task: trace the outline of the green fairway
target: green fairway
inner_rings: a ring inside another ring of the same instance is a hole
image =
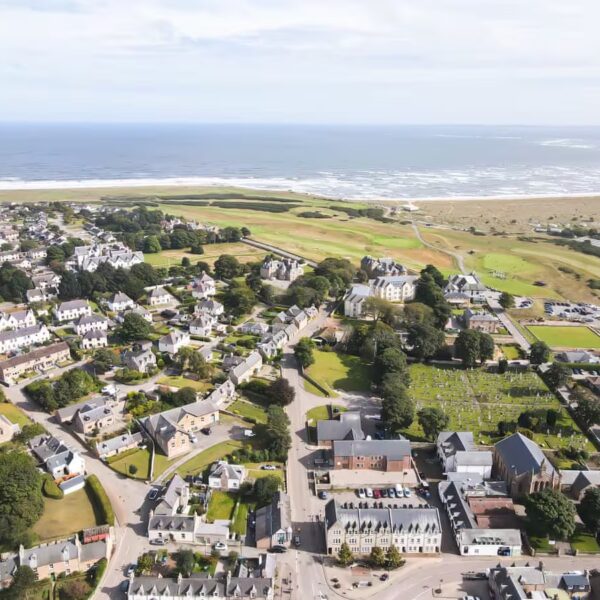
[[[535,265],[516,255],[500,253],[488,253],[483,256],[483,265],[485,269],[502,273],[522,273],[528,271],[535,270]]]
[[[64,537],[90,527],[97,526],[97,523],[93,505],[85,488],[71,493],[58,500],[48,498],[44,498],[44,511],[41,518],[33,527],[33,532],[38,535],[41,541],[49,540]]]
[[[595,349],[600,348],[600,336],[587,326],[558,326],[530,325],[526,327],[536,338],[547,343],[550,347],[559,348],[588,348]]]
[[[372,376],[371,367],[363,362],[359,357],[341,353],[315,350],[315,363],[308,368],[307,373],[314,379],[335,395],[334,389],[348,391],[370,391]]]
[[[450,418],[449,430],[473,431],[476,441],[485,444],[493,443],[502,437],[498,432],[497,425],[499,421],[516,421],[522,412],[529,411],[543,419],[548,409],[555,409],[559,414],[556,426],[533,434],[533,439],[545,449],[554,450],[570,446],[581,447],[589,451],[593,450],[591,443],[581,432],[569,414],[535,372],[526,372],[498,374],[479,369],[465,370],[460,368],[431,366],[420,364],[414,364],[409,367],[411,378],[409,393],[414,400],[416,411],[427,406],[440,407]],[[423,439],[423,433],[416,417],[405,433],[414,439]]]

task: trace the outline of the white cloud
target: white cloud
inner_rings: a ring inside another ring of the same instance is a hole
[[[484,0],[204,0],[0,0],[0,82],[0,110],[4,119],[261,121],[272,120],[378,122],[598,122],[597,110],[600,69],[600,37],[596,32],[600,6],[595,0]]]

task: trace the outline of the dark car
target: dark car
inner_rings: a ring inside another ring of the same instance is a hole
[[[283,553],[287,552],[287,548],[285,546],[279,545],[275,545],[270,548],[270,552],[273,553]]]
[[[152,488],[148,494],[148,498],[150,501],[154,501],[158,496],[160,492],[159,493],[159,489],[155,488]]]
[[[201,431],[204,435],[209,435],[213,432],[212,431],[210,427],[204,427],[206,428],[202,428]]]
[[[323,500],[326,500],[328,497],[328,493],[325,491],[323,490],[319,492],[319,498]]]
[[[387,581],[389,578],[389,574],[385,573],[380,576],[380,581]]]

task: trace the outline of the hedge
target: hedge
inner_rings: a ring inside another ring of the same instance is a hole
[[[62,489],[58,486],[54,480],[50,475],[45,475],[42,486],[42,491],[45,496],[52,499],[61,499],[64,497],[64,493]]]
[[[86,481],[87,488],[92,498],[92,500],[103,523],[110,525],[114,525],[115,519],[113,508],[107,495],[100,481],[96,475],[90,475]]]

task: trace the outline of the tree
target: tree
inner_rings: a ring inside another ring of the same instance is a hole
[[[257,503],[257,507],[261,507],[270,503],[274,495],[280,488],[280,479],[274,475],[268,475],[268,476],[257,479],[254,485],[254,495]]]
[[[546,343],[542,341],[537,341],[532,343],[530,349],[530,362],[537,365],[548,362],[550,357],[550,349]]]
[[[185,577],[190,577],[194,569],[196,563],[193,551],[189,549],[185,549],[179,551],[177,555],[176,563],[178,571]]]
[[[503,374],[507,372],[508,368],[508,361],[504,358],[503,358],[498,361],[498,372],[499,374]]]
[[[587,489],[579,505],[579,514],[586,528],[597,535],[600,530],[600,488],[596,487]]]
[[[454,345],[456,356],[462,360],[463,366],[470,368],[475,366],[480,353],[479,343],[480,339],[479,332],[475,330],[468,329],[460,332],[457,337]]]
[[[483,332],[479,332],[479,359],[482,364],[486,360],[492,359],[494,355],[495,345],[494,339],[490,334]]]
[[[138,467],[134,464],[130,464],[128,468],[129,474],[133,476],[138,472]]]
[[[91,591],[90,585],[84,579],[77,579],[65,582],[60,586],[59,595],[60,600],[84,600],[88,598]]]
[[[94,369],[97,373],[103,374],[110,370],[119,363],[116,355],[110,350],[106,348],[99,348],[94,354],[93,360],[92,364]]]
[[[382,420],[392,431],[397,432],[410,426],[414,419],[414,405],[412,401],[409,397],[405,386],[397,375],[391,374],[384,378],[384,381],[381,387],[382,403],[382,410],[381,414]]]
[[[553,390],[565,386],[571,374],[570,370],[565,364],[554,362],[550,367],[546,373],[546,380],[548,384]]]
[[[414,323],[408,327],[407,343],[412,349],[410,353],[421,360],[433,357],[443,346],[445,342],[445,338],[444,333],[440,330],[427,323]]]
[[[241,233],[244,238],[249,237],[251,236],[251,232],[248,228],[244,226],[245,227],[241,227]]]
[[[425,407],[418,412],[418,421],[426,436],[429,439],[435,440],[440,432],[445,430],[448,427],[450,420],[447,414],[441,409],[437,407]]]
[[[147,339],[152,331],[151,325],[140,315],[136,313],[127,313],[124,317],[121,325],[118,330],[118,335],[125,341],[130,342]]]
[[[393,322],[395,317],[399,311],[399,307],[396,306],[389,301],[378,297],[373,296],[366,299],[364,303],[364,311],[367,316],[371,316],[375,320],[382,320],[388,323]]]
[[[407,327],[414,324],[424,324],[433,325],[434,321],[434,313],[432,308],[425,304],[418,302],[411,302],[404,305],[403,310],[403,321]]]
[[[80,298],[82,294],[81,288],[76,274],[70,271],[65,271],[62,275],[58,290],[58,296],[61,300],[66,301]]]
[[[267,411],[267,423],[265,427],[266,443],[274,460],[286,461],[288,452],[291,446],[291,436],[289,430],[289,418],[281,407],[276,405],[270,405]]]
[[[45,429],[42,424],[36,423],[31,423],[22,426],[21,431],[15,435],[14,439],[19,442],[23,444],[27,444],[30,440],[37,436],[46,433]]]
[[[5,300],[18,303],[26,301],[26,292],[34,287],[32,280],[28,277],[26,273],[8,263],[4,263],[0,268],[0,296]]]
[[[406,355],[401,350],[389,347],[384,350],[376,356],[374,363],[374,379],[377,383],[381,382],[386,374],[390,373],[394,373],[400,376],[407,385],[409,379]]]
[[[392,570],[400,567],[404,562],[400,553],[397,547],[393,544],[388,547],[386,554],[386,565],[388,569]]]
[[[234,278],[241,274],[243,268],[240,264],[236,257],[230,255],[224,254],[217,259],[214,264],[214,272],[216,277],[223,280],[229,280]]]
[[[185,256],[184,256],[181,261],[181,266],[185,268],[189,268],[191,265],[191,261],[189,257]]]
[[[192,403],[196,401],[197,397],[197,392],[191,387],[187,386],[179,389],[173,394],[171,402],[174,406],[184,406]]]
[[[37,580],[37,576],[33,569],[25,565],[23,565],[18,567],[13,577],[10,587],[4,593],[2,597],[11,600],[22,600],[28,597],[28,593],[36,584]]]
[[[515,304],[515,300],[513,295],[507,292],[501,292],[499,299],[499,303],[503,309],[508,310],[506,309],[514,308]]]
[[[161,252],[162,248],[158,236],[153,235],[147,237],[144,242],[144,247],[143,249],[144,253],[157,253]]]
[[[180,348],[175,356],[175,363],[182,372],[187,371],[192,373],[203,379],[209,377],[212,371],[212,367],[196,349],[192,347],[186,346],[181,348]]]
[[[255,293],[249,286],[244,283],[236,283],[231,285],[225,293],[223,299],[223,303],[230,313],[236,316],[241,316],[252,311],[257,302],[257,298]]]
[[[271,402],[278,404],[281,406],[286,406],[292,403],[295,398],[295,390],[285,378],[280,378],[270,383],[268,390],[268,395]]]
[[[586,429],[600,422],[600,399],[581,394],[577,394],[577,408],[575,409],[575,413],[578,419],[579,419]]]
[[[554,409],[548,409],[546,412],[546,422],[547,426],[552,428],[556,425],[559,415],[558,411]]]
[[[563,493],[548,489],[534,493],[526,497],[525,502],[527,517],[532,530],[535,534],[559,540],[566,540],[575,532],[575,510],[573,504]]]
[[[369,561],[371,565],[375,568],[383,568],[386,563],[386,557],[384,552],[382,548],[378,546],[373,546],[369,557]]]
[[[17,450],[0,453],[0,479],[3,483],[0,487],[0,543],[5,546],[13,546],[18,543],[28,528],[39,519],[43,511],[43,499],[41,489],[41,476],[33,459],[27,454]]]
[[[354,562],[354,556],[351,551],[350,548],[346,542],[343,542],[340,547],[338,554],[338,562],[340,566],[344,567],[348,566]]]
[[[314,353],[315,344],[313,340],[307,337],[304,337],[299,340],[294,349],[294,355],[303,368],[306,369],[315,362]]]
[[[154,559],[150,553],[144,553],[138,558],[136,571],[138,575],[139,574],[149,573],[152,569],[154,564]]]

